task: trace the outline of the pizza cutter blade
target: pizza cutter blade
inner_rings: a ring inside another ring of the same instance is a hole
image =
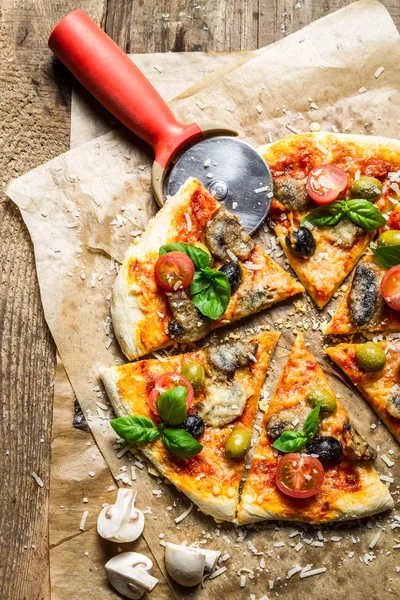
[[[62,19],[53,31],[49,39],[49,47],[80,82],[102,104],[130,130],[151,145],[155,153],[151,179],[153,194],[158,204],[162,206],[166,195],[173,195],[188,177],[195,177],[220,201],[224,203],[228,211],[237,215],[246,229],[251,233],[260,225],[267,215],[271,201],[273,185],[269,168],[259,153],[248,144],[231,136],[237,136],[236,130],[211,124],[182,123],[178,121],[162,98],[143,74],[128,57],[83,10],[75,10]]]

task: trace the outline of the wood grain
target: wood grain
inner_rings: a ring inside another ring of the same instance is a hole
[[[0,112],[1,180],[3,184],[26,171],[66,150],[69,142],[69,103],[71,82],[67,73],[52,57],[47,48],[47,38],[52,28],[63,15],[78,5],[89,13],[126,52],[151,52],[250,49],[266,45],[347,4],[349,0],[163,0],[63,0],[55,3],[50,0],[2,0],[2,26],[0,35],[1,83]],[[1,408],[0,471],[3,483],[0,493],[0,599],[5,600],[37,600],[50,598],[48,562],[48,498],[50,463],[50,441],[55,350],[44,320],[35,273],[33,251],[27,231],[18,213],[3,195],[0,202],[0,388]],[[396,23],[400,27],[400,0],[384,0]],[[44,488],[38,487],[31,474],[35,470],[44,481]]]

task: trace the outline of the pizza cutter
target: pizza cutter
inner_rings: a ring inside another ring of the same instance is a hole
[[[49,41],[49,47],[88,91],[131,131],[151,145],[155,153],[151,179],[153,194],[160,207],[166,196],[175,194],[188,177],[196,177],[218,201],[223,202],[227,210],[237,215],[245,228],[251,233],[260,225],[267,215],[271,202],[273,187],[272,177],[267,164],[258,152],[247,143],[236,138],[236,130],[211,124],[182,123],[178,121],[162,98],[143,74],[109,36],[81,10],[75,10],[62,19],[52,32]]]

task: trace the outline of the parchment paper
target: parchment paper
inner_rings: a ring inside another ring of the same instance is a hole
[[[122,463],[131,466],[126,454],[118,460],[112,448],[115,439],[106,420],[96,416],[98,366],[123,362],[108,323],[108,299],[117,268],[114,259],[120,259],[132,238],[129,233],[141,230],[156,210],[149,193],[150,154],[132,137],[120,132],[112,132],[56,159],[12,183],[7,192],[20,208],[34,243],[39,280],[46,316],[73,388],[88,416],[93,434],[114,476],[119,476]],[[181,118],[224,122],[239,129],[244,137],[258,146],[288,133],[287,124],[306,132],[310,121],[320,120],[325,128],[398,137],[400,117],[399,94],[400,37],[384,8],[377,2],[362,1],[318,22],[263,51],[242,66],[222,76],[207,78],[207,89],[201,84],[172,105]],[[393,516],[321,530],[318,536],[316,528],[271,524],[239,532],[240,543],[233,526],[217,527],[211,519],[194,510],[178,528],[173,521],[189,503],[172,487],[138,469],[139,507],[151,506],[144,536],[160,566],[164,567],[159,535],[170,541],[205,542],[206,547],[216,547],[231,556],[225,561],[226,573],[193,592],[193,597],[259,598],[265,595],[294,598],[300,593],[319,598],[390,598],[400,593],[396,568],[396,531]],[[319,318],[307,297],[294,305],[290,302],[245,322],[241,329],[249,329],[257,323],[269,323],[283,332],[268,379],[271,392],[290,349],[293,329],[303,328],[315,354],[323,364],[322,336],[311,329],[312,317]],[[398,447],[388,432],[380,425],[371,434],[370,425],[378,420],[363,400],[337,379],[334,384],[360,430],[380,446],[380,451],[397,458]],[[300,580],[298,574],[288,578],[292,566],[311,564],[329,568],[323,576]],[[251,568],[255,577],[248,575],[245,588],[239,589],[239,567]],[[257,240],[266,248],[269,243],[269,234],[261,230]],[[368,547],[379,529],[383,533],[374,549]],[[378,79],[373,75],[381,65],[386,69]],[[377,465],[383,473],[388,470],[379,457]],[[181,589],[173,588],[175,597],[184,597]],[[280,250],[272,256],[281,263]],[[303,545],[298,552],[294,549],[300,539]],[[396,502],[399,490],[392,484]],[[396,477],[397,464],[390,471]],[[273,590],[269,592],[269,580],[273,581]],[[107,403],[103,394],[99,402]]]

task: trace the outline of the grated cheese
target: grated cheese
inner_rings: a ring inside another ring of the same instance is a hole
[[[226,567],[222,567],[213,572],[209,577],[210,580],[217,577],[221,575],[227,570]]]
[[[326,572],[327,569],[324,567],[315,569],[311,570],[307,570],[305,573],[304,570],[300,574],[300,578],[303,578],[321,574]]]
[[[40,477],[38,476],[36,472],[32,472],[32,476],[35,480],[39,487],[44,487],[44,483]]]
[[[288,124],[286,126],[287,130],[288,129],[295,134],[299,134],[302,132],[296,128]]]
[[[89,513],[86,509],[86,511],[84,511],[82,516],[79,528],[81,531],[85,531],[85,527],[87,519]]]
[[[264,265],[260,264],[256,264],[248,262],[244,262],[243,265],[246,269],[251,270],[257,271],[262,269]]]
[[[376,71],[374,75],[377,80],[384,71],[386,69],[382,66],[380,67],[379,67]]]
[[[269,190],[269,186],[263,186],[265,187],[258,188],[253,191],[257,194],[268,191]]]
[[[192,222],[190,216],[186,211],[184,214],[187,224],[187,228],[189,233],[192,229]]]
[[[396,463],[392,461],[385,455],[382,455],[381,458],[384,463],[390,468]]]
[[[372,540],[369,545],[369,548],[372,549],[375,547],[379,540],[382,534],[381,530],[380,532],[379,530]]]
[[[237,258],[235,254],[229,249],[227,249],[227,253],[228,255],[231,259],[232,260],[236,262],[237,262],[238,259]]]
[[[189,507],[179,516],[176,518],[175,519],[175,523],[177,524],[184,520],[191,512],[193,508],[193,503],[191,503]]]

